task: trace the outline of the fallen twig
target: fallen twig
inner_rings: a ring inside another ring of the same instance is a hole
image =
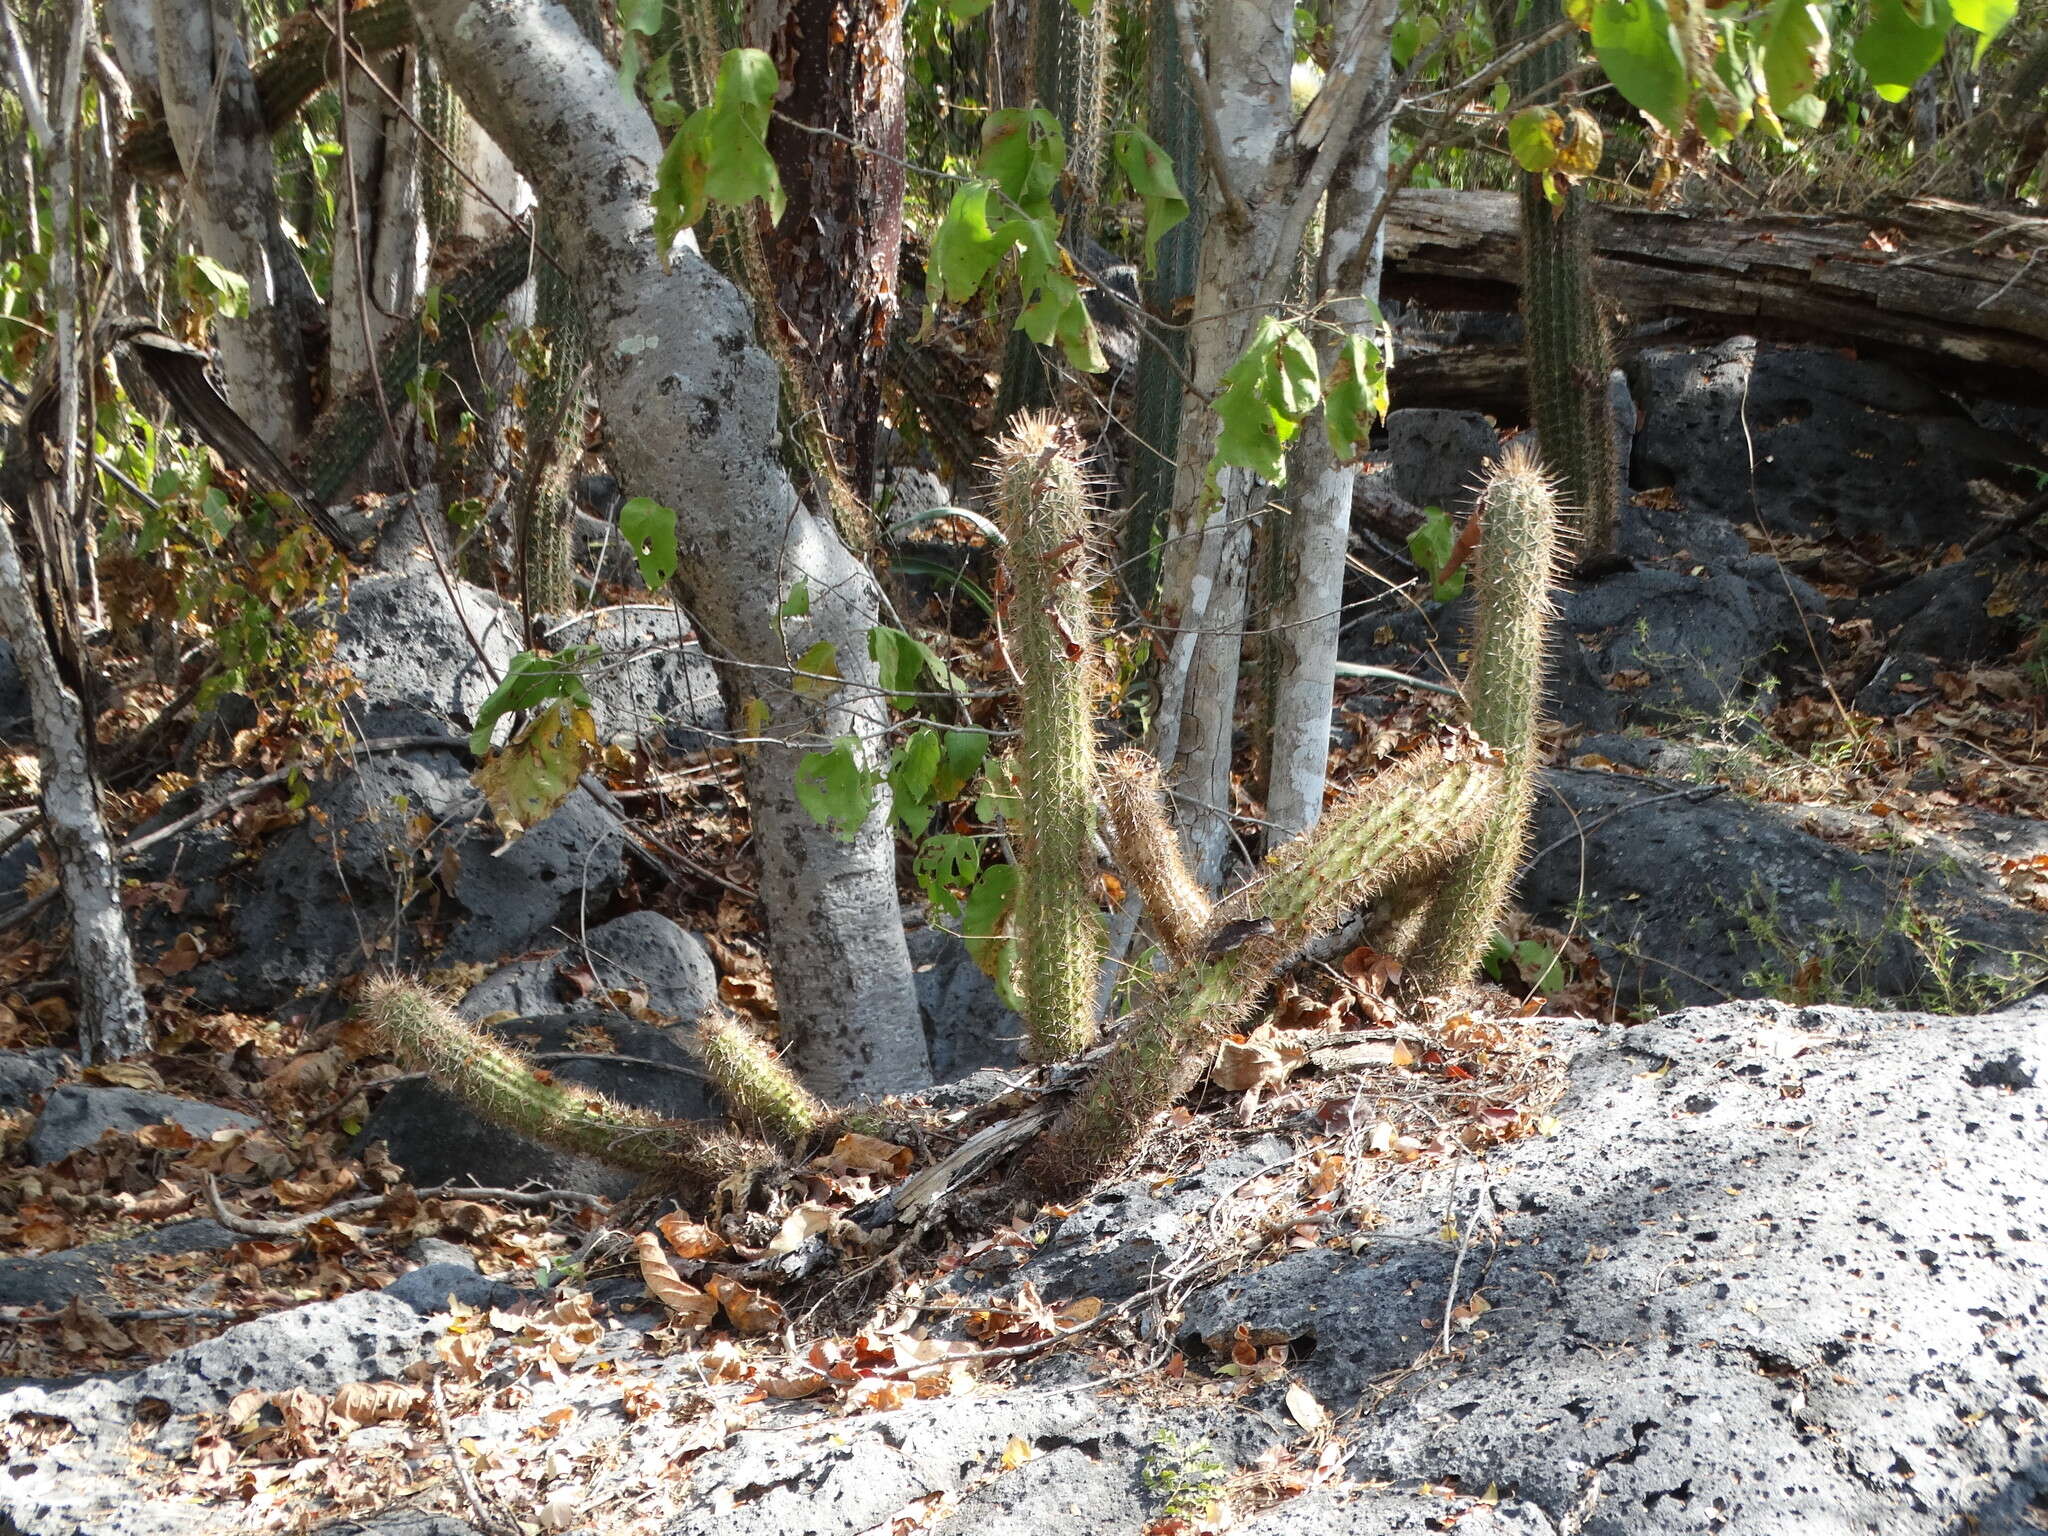
[[[215,1223],[238,1235],[266,1238],[291,1238],[301,1236],[315,1224],[373,1210],[408,1191],[405,1185],[377,1194],[342,1201],[287,1220],[267,1220],[230,1213],[221,1197],[215,1176],[210,1172],[205,1175],[204,1188]],[[410,1190],[420,1200],[462,1198],[532,1208],[553,1204],[602,1205],[603,1198],[582,1192],[560,1189],[520,1190],[452,1185],[442,1185]],[[375,1233],[383,1228],[368,1228]]]

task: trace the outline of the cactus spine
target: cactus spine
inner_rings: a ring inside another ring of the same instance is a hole
[[[756,1126],[780,1145],[794,1147],[809,1139],[831,1115],[826,1106],[801,1085],[773,1052],[738,1020],[715,1006],[698,1022],[695,1045],[709,1075],[742,1119]]]
[[[1612,361],[1606,324],[1594,282],[1589,202],[1582,186],[1565,184],[1555,206],[1546,197],[1541,176],[1523,172],[1519,178],[1523,270],[1522,303],[1525,324],[1531,418],[1540,436],[1545,459],[1559,478],[1566,502],[1578,513],[1578,555],[1583,562],[1613,552],[1622,497],[1615,428],[1608,390]],[[1516,88],[1525,95],[1547,85],[1572,63],[1576,45],[1562,40],[1523,61],[1517,68]],[[1541,29],[1562,18],[1559,0],[1536,0],[1528,25]]]
[[[768,1147],[712,1124],[667,1121],[555,1079],[533,1067],[524,1057],[473,1028],[431,991],[404,980],[380,980],[369,986],[361,1012],[411,1068],[425,1072],[485,1118],[554,1148],[643,1174],[694,1179],[710,1185],[775,1161]]]
[[[1017,910],[1021,991],[1034,1056],[1055,1060],[1085,1049],[1094,1039],[1093,993],[1104,942],[1091,890],[1095,756],[1093,727],[1096,651],[1093,639],[1089,499],[1072,429],[1048,414],[1026,413],[995,446],[996,501],[1007,543],[1005,556],[1012,594],[1009,641],[1020,684],[1021,745],[1015,765],[1027,822],[1019,847],[1020,881]]]
[[[1163,946],[1176,962],[1185,964],[1199,954],[1213,915],[1209,897],[1187,868],[1178,837],[1167,814],[1158,764],[1149,754],[1133,748],[1113,755],[1103,765],[1103,783],[1111,845],[1118,867],[1134,883]]]
[[[1217,956],[1197,955],[1175,973],[1116,1044],[1090,1083],[1035,1150],[1027,1173],[1040,1187],[1055,1193],[1075,1190],[1109,1173],[1141,1144],[1155,1117],[1195,1082],[1217,1040],[1250,1014],[1278,966],[1310,940],[1387,886],[1425,874],[1473,843],[1498,802],[1503,770],[1488,758],[1453,759],[1432,747],[1412,756],[1354,791],[1326,814],[1318,826],[1275,852],[1260,880],[1219,909],[1220,919],[1265,919],[1272,929]]]
[[[1471,978],[1492,939],[1519,869],[1534,790],[1535,738],[1551,606],[1549,596],[1560,548],[1556,489],[1525,444],[1517,443],[1492,467],[1481,491],[1478,515],[1484,518],[1476,568],[1478,618],[1465,692],[1476,732],[1503,755],[1506,774],[1501,802],[1476,844],[1452,865],[1432,904],[1414,977],[1426,991],[1457,987]]]

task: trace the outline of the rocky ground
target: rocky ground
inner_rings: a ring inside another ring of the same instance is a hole
[[[442,583],[402,508],[329,626],[351,744],[292,792],[281,771],[300,751],[221,704],[190,777],[124,799],[132,859],[131,906],[163,1028],[155,1057],[80,1073],[45,919],[17,912],[0,976],[0,1334],[0,1532],[891,1532],[1520,1532],[2013,1532],[2048,1526],[2037,1326],[2048,1201],[2037,992],[2048,969],[2043,535],[1999,522],[2034,482],[2044,422],[1939,396],[1879,364],[1741,341],[1641,351],[1616,408],[1633,432],[1622,561],[1563,591],[1546,781],[1501,991],[1472,1013],[1408,1019],[1392,1008],[1364,928],[1283,989],[1272,1026],[1225,1059],[1131,1178],[1068,1210],[967,1194],[926,1221],[863,1219],[901,1178],[1061,1090],[1020,1067],[1019,1026],[959,941],[935,923],[910,935],[939,1089],[882,1110],[884,1135],[822,1147],[771,1214],[658,1218],[620,1174],[503,1133],[390,1062],[347,1014],[351,978],[378,966],[425,971],[555,1074],[671,1116],[719,1112],[680,1031],[713,1000],[773,1020],[746,868],[718,689],[682,615],[628,591],[556,636],[606,650],[592,687],[606,771],[505,852],[470,780],[469,732],[518,626],[496,595]],[[1359,556],[1393,572],[1423,506],[1454,506],[1500,438],[1485,417],[1403,410],[1359,499]],[[1456,659],[1463,605],[1416,600],[1361,587],[1344,655],[1428,680]],[[988,644],[961,593],[980,553],[934,524],[904,601],[953,618],[963,668]],[[1344,772],[1430,697],[1380,676],[1344,683],[1336,764]],[[0,855],[9,902],[48,883],[28,839]],[[0,730],[21,741],[25,709],[0,675]]]

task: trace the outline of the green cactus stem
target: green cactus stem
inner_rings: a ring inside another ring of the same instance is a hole
[[[1452,865],[1433,901],[1411,977],[1426,991],[1442,991],[1469,982],[1493,938],[1519,868],[1534,791],[1535,740],[1560,539],[1558,500],[1554,486],[1527,446],[1515,443],[1491,469],[1482,488],[1478,514],[1484,519],[1476,558],[1477,624],[1465,690],[1475,732],[1501,753],[1505,766],[1504,795],[1478,842]]]
[[[686,1179],[709,1187],[777,1161],[768,1147],[714,1124],[668,1121],[557,1080],[514,1051],[473,1028],[431,991],[407,980],[385,979],[370,984],[360,1011],[409,1067],[425,1073],[485,1118],[552,1148],[651,1176]]]
[[[1103,763],[1102,778],[1111,846],[1119,869],[1136,887],[1163,947],[1177,963],[1185,964],[1199,954],[1212,918],[1210,897],[1188,870],[1179,840],[1168,817],[1158,763],[1148,752],[1131,749],[1113,755]]]
[[[1011,586],[1008,645],[1019,678],[1021,741],[1015,764],[1026,824],[1016,852],[1021,873],[1016,920],[1022,1001],[1033,1054],[1039,1060],[1061,1059],[1086,1048],[1095,1036],[1093,993],[1103,950],[1103,934],[1092,892],[1095,759],[1093,712],[1096,682],[1089,496],[1073,429],[1049,414],[1026,413],[995,446],[996,502],[1006,540],[1005,561]]]
[[[696,1046],[709,1076],[741,1119],[757,1127],[778,1144],[793,1148],[809,1140],[831,1116],[826,1106],[802,1086],[767,1045],[730,1014],[715,1006],[702,1017],[696,1028]]]
[[[1498,801],[1503,769],[1485,752],[1460,758],[1434,746],[1413,755],[1347,795],[1315,828],[1272,854],[1258,881],[1221,906],[1205,951],[1168,978],[1111,1051],[1088,1085],[1034,1150],[1025,1175],[1049,1194],[1069,1194],[1111,1173],[1142,1145],[1156,1117],[1195,1083],[1219,1040],[1249,1018],[1278,968],[1301,947],[1381,890],[1438,868],[1477,839]],[[1229,940],[1240,931],[1251,936],[1232,948]]]

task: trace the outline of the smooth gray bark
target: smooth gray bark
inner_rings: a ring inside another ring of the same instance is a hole
[[[247,279],[250,297],[246,318],[220,320],[217,329],[226,392],[239,414],[280,453],[289,453],[311,420],[311,394],[296,289],[304,282],[278,222],[272,150],[230,0],[155,0],[158,77],[166,119],[185,180],[188,208],[204,254]]]
[[[543,0],[415,0],[422,32],[471,113],[532,183],[563,234],[562,258],[587,309],[595,386],[623,483],[677,510],[680,595],[715,655],[736,723],[747,720],[746,700],[762,700],[770,742],[751,749],[746,774],[779,1004],[796,1063],[816,1089],[833,1096],[898,1091],[929,1080],[929,1067],[897,901],[892,840],[880,804],[845,843],[821,830],[797,801],[794,778],[800,753],[851,736],[864,769],[880,770],[887,717],[866,640],[878,610],[874,578],[797,496],[777,457],[778,378],[739,292],[688,248],[664,271],[652,237],[651,182],[662,151],[651,120],[617,90],[614,73],[564,9]],[[815,702],[791,688],[791,660],[821,640],[832,645],[843,684]],[[798,580],[811,594],[808,618],[781,620],[777,612]]]
[[[1278,529],[1284,577],[1270,615],[1276,652],[1266,816],[1268,846],[1276,846],[1315,824],[1321,813],[1325,791],[1344,579],[1356,469],[1336,463],[1325,433],[1311,426],[1298,441],[1290,462],[1289,512]],[[1373,215],[1386,194],[1389,119],[1383,110],[1358,127],[1331,184],[1324,223],[1321,318],[1351,333],[1371,334],[1371,304],[1377,303],[1382,242]],[[1321,347],[1325,379],[1335,358],[1335,346]],[[1388,57],[1384,38],[1368,40],[1383,61]]]

